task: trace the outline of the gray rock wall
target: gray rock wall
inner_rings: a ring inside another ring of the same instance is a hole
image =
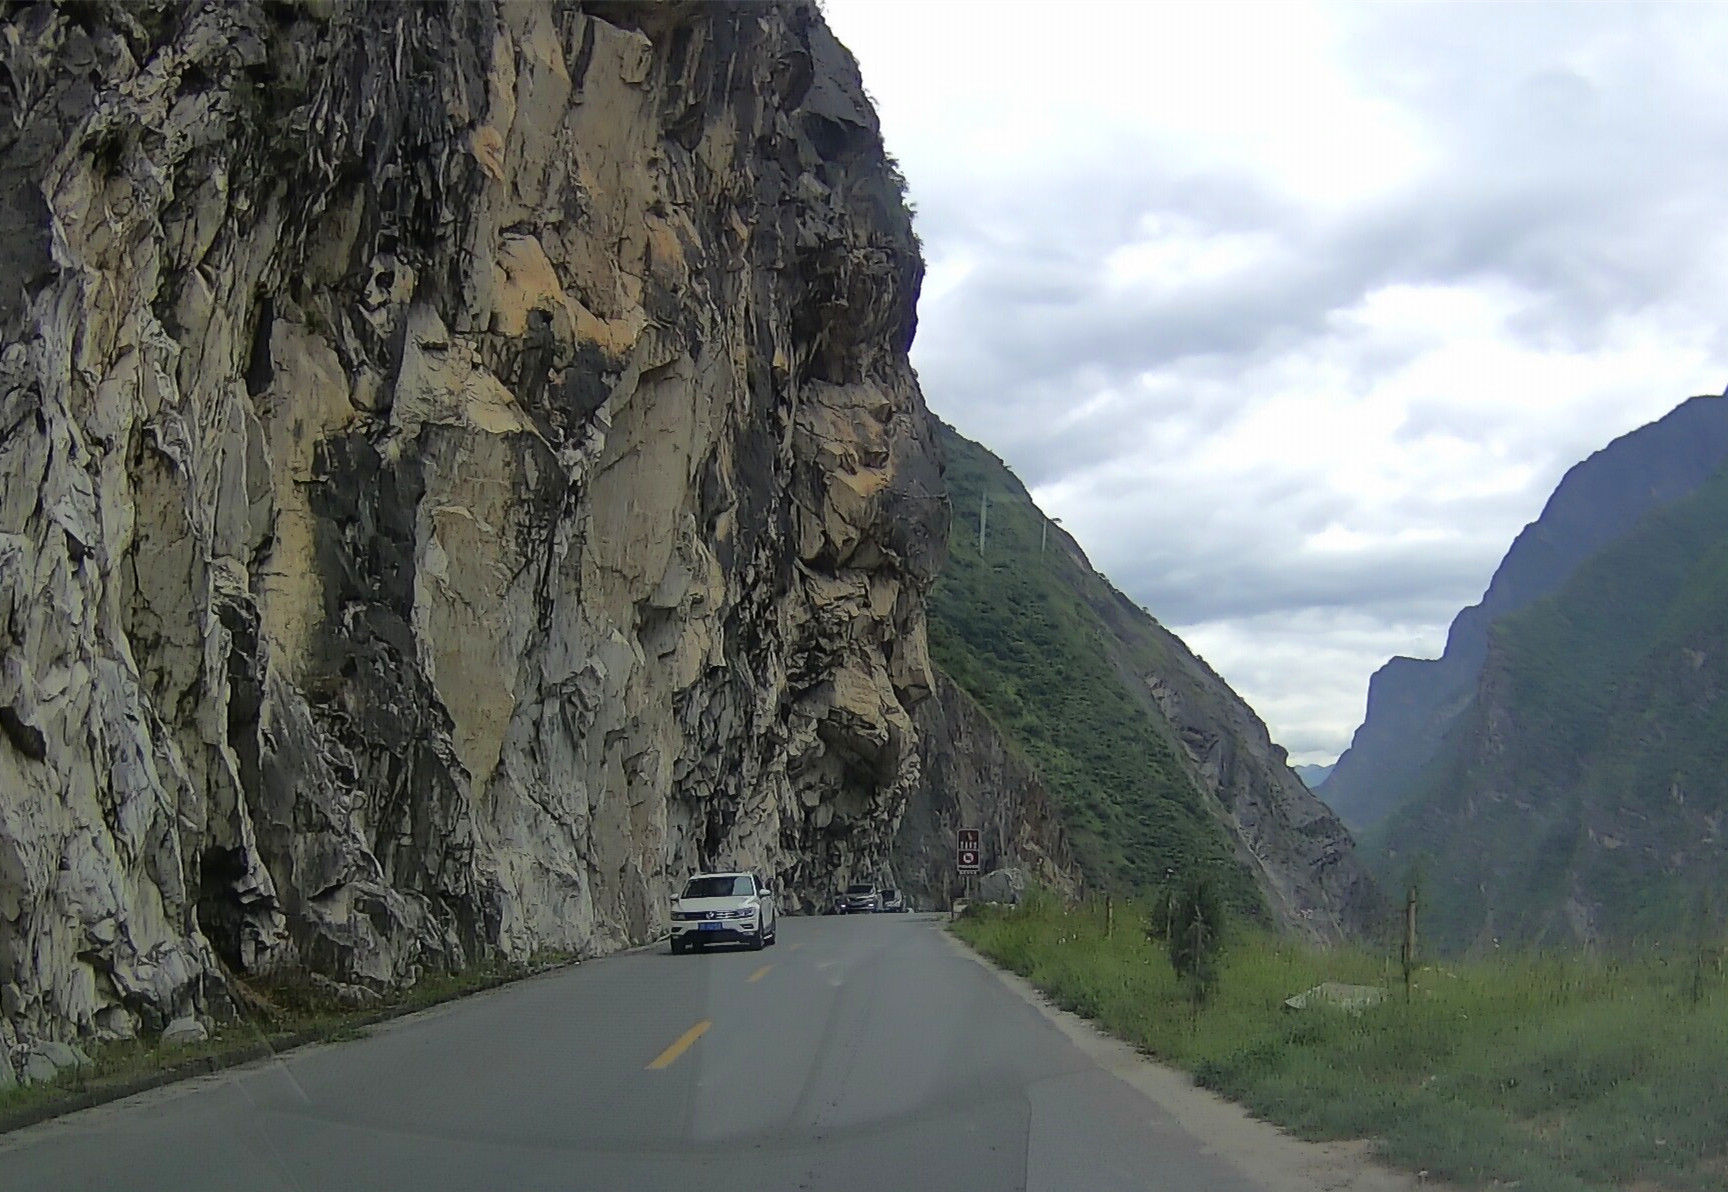
[[[891,849],[892,878],[911,895],[919,908],[946,907],[950,896],[964,892],[964,881],[956,875],[957,829],[979,828],[985,872],[1011,867],[1022,871],[1047,888],[1065,895],[1075,893],[1080,883],[1058,808],[1043,783],[977,704],[946,675],[938,671],[934,695],[914,709],[920,759],[919,779],[912,788]]]
[[[1196,786],[1210,799],[1209,807],[1221,817],[1237,855],[1261,889],[1277,926],[1326,945],[1385,933],[1387,907],[1343,822],[1306,788],[1288,764],[1287,750],[1272,741],[1265,723],[1226,682],[1178,638],[1118,596],[1118,624],[1138,625],[1136,631],[1160,642],[1167,664],[1155,671],[1138,673],[1139,689],[1169,725],[1187,761]]]
[[[11,6],[0,146],[0,1043],[15,1060],[43,1041],[116,1038],[221,1010],[230,975],[309,974],[356,999],[485,954],[610,950],[658,932],[671,885],[693,868],[725,862],[773,872],[796,904],[879,865],[918,765],[909,710],[931,688],[921,598],[942,555],[947,515],[921,398],[906,359],[923,265],[854,65],[809,5],[221,3]]]

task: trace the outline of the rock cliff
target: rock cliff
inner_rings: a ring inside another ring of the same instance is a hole
[[[937,672],[934,696],[919,704],[912,715],[918,732],[920,779],[911,789],[891,850],[892,876],[920,908],[947,907],[949,897],[962,891],[962,880],[956,876],[957,829],[979,828],[984,871],[1015,867],[1051,891],[1074,893],[1081,878],[1070,849],[1058,804],[1035,771],[977,704],[947,676]]]
[[[931,688],[922,598],[943,553],[947,516],[923,404],[906,359],[923,265],[855,66],[810,4],[93,2],[4,6],[0,150],[0,1045],[16,1064],[57,1040],[118,1038],[219,1009],[233,978],[299,972],[354,1000],[485,954],[607,950],[656,934],[672,882],[704,864],[761,867],[796,905],[880,864],[918,763],[910,710]]]

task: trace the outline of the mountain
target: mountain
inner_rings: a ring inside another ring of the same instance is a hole
[[[1442,658],[1431,660],[1394,657],[1370,681],[1365,720],[1317,793],[1357,832],[1376,826],[1410,795],[1443,741],[1469,707],[1487,655],[1490,624],[1560,588],[1583,561],[1631,529],[1648,512],[1688,495],[1728,460],[1728,401],[1714,395],[1690,399],[1662,418],[1615,440],[1566,472],[1538,519],[1518,534],[1480,602],[1461,611],[1452,623]]]
[[[309,979],[353,1002],[480,959],[554,949],[590,955],[657,937],[675,884],[699,866],[751,866],[771,875],[792,907],[824,901],[836,882],[879,871],[919,764],[911,709],[931,693],[923,597],[942,559],[948,517],[930,425],[908,357],[923,266],[857,67],[810,4],[282,4],[238,0],[212,5],[94,3],[6,7],[7,113],[0,135],[0,747],[0,1078],[49,1040],[100,1042],[230,1013],[229,983]]]
[[[1452,946],[1512,938],[1542,943],[1616,939],[1675,940],[1728,889],[1728,853],[1722,836],[1728,809],[1728,470],[1720,471],[1684,499],[1646,513],[1626,534],[1579,565],[1559,590],[1490,626],[1483,666],[1467,707],[1415,783],[1413,797],[1377,831],[1383,865],[1393,873],[1414,864],[1428,889],[1430,928]]]
[[[1299,765],[1292,767],[1296,774],[1311,791],[1315,789],[1329,777],[1335,767],[1331,764],[1326,765]]]
[[[938,430],[954,517],[947,560],[929,602],[929,637],[936,666],[996,729],[1054,801],[1079,876],[1094,889],[1146,890],[1164,881],[1167,870],[1202,868],[1214,874],[1237,909],[1329,940],[1365,925],[1374,916],[1375,892],[1343,826],[1298,780],[1258,717],[1201,659],[1094,569],[1071,536],[1044,516],[1018,479],[992,453],[943,425]],[[980,552],[980,507],[988,494],[985,528]]]
[[[8,120],[0,121],[0,824],[0,1086],[70,1049],[241,1015],[253,988],[292,986],[360,1005],[438,972],[550,950],[590,957],[660,936],[674,888],[695,868],[746,866],[770,876],[790,911],[824,905],[838,883],[896,873],[926,891],[948,876],[955,825],[983,827],[988,861],[1023,865],[1054,885],[1144,886],[1173,864],[1209,864],[1241,905],[1331,939],[1358,919],[1367,887],[1338,822],[1301,790],[1262,727],[1213,673],[1099,577],[1059,529],[1035,559],[1027,537],[1043,520],[998,462],[932,423],[908,360],[924,263],[855,64],[808,0],[758,4],[94,2],[4,7]],[[964,555],[942,572],[951,517],[940,436],[969,518],[986,484],[1001,503],[989,564]],[[929,658],[931,606],[946,669]]]

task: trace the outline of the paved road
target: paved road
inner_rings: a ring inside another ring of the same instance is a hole
[[[939,922],[921,915],[783,920],[776,948],[673,957],[664,948],[584,964],[381,1026],[363,1041],[306,1049],[264,1063],[142,1095],[0,1138],[0,1189],[414,1189],[663,1189],[690,1192],[821,1190],[1076,1190],[1151,1189],[1259,1192],[1144,1096],[1102,1069],[1037,1010],[943,936]]]

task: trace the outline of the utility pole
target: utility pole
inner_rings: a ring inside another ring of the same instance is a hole
[[[987,533],[988,493],[984,492],[981,497],[979,520],[979,550],[981,557],[985,554]]]

